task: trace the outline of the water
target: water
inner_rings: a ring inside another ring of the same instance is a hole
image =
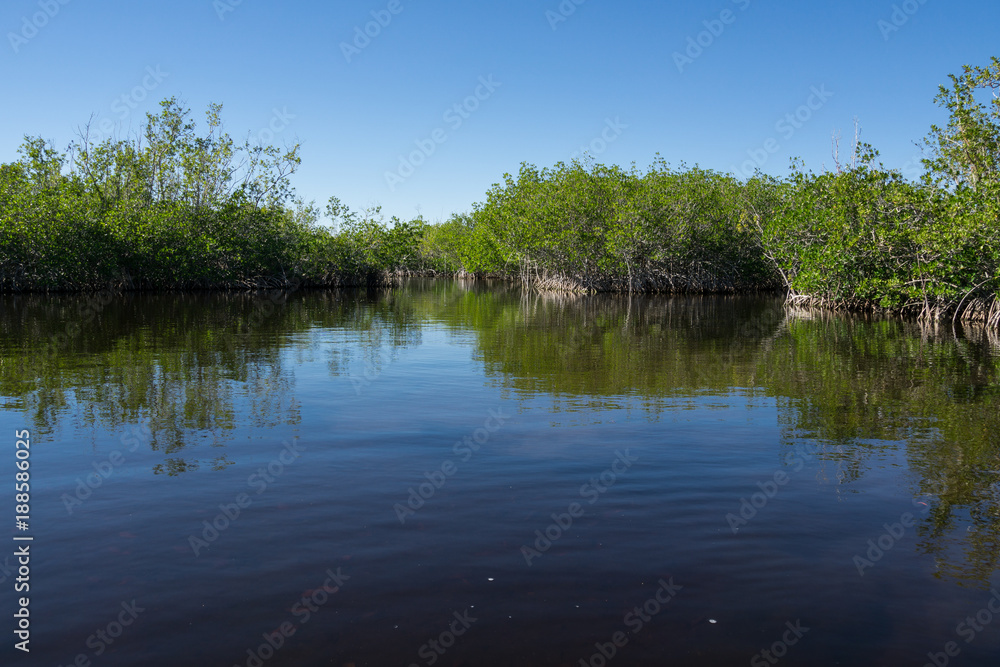
[[[0,425],[9,476],[15,474],[14,431],[31,430],[31,511],[30,534],[30,656],[13,649],[15,542],[3,550],[4,664],[97,665],[603,665],[923,665],[933,658],[963,665],[994,665],[1000,652],[1000,614],[996,614],[1000,536],[1000,360],[996,336],[980,331],[930,331],[908,322],[785,311],[779,299],[526,295],[511,287],[416,281],[391,291],[302,292],[289,295],[127,295],[114,298],[0,297]]]

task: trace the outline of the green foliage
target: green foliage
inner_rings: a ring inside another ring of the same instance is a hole
[[[995,298],[1000,292],[1000,206],[996,186],[982,181],[977,191],[965,186],[950,191],[906,182],[899,174],[873,164],[878,154],[866,146],[866,159],[854,169],[837,174],[793,174],[779,204],[761,230],[762,245],[781,272],[793,299],[801,298],[837,307],[887,310],[913,313],[930,320],[961,316],[973,320],[996,320]]]
[[[517,275],[529,282],[557,281],[584,288],[629,291],[729,291],[737,289],[766,289],[779,284],[756,239],[749,202],[744,197],[744,187],[732,177],[697,168],[675,171],[660,159],[646,173],[601,165],[563,164],[541,171],[530,165],[523,165],[516,180],[509,174],[489,191],[487,202],[475,210],[475,230],[481,233],[471,241],[489,241],[485,254],[496,257],[492,270]]]
[[[352,212],[332,197],[327,211],[336,214],[340,221],[337,238],[345,253],[344,261],[351,263],[351,270],[355,272],[386,272],[419,268],[419,249],[424,222],[418,220],[405,222],[393,217],[387,227],[380,206],[370,207],[360,214]]]
[[[335,228],[319,225],[320,209],[295,197],[289,179],[300,163],[298,145],[287,148],[236,143],[223,129],[220,104],[209,105],[202,135],[185,107],[174,98],[164,100],[135,140],[109,139],[92,146],[85,129],[66,156],[40,138],[26,137],[18,162],[0,165],[0,289],[86,289],[105,286],[169,288],[232,287],[297,284],[338,285],[380,282],[394,274],[420,271],[502,277],[544,288],[620,291],[720,292],[786,289],[793,299],[844,307],[912,312],[931,319],[958,317],[1000,324],[1000,94],[1000,58],[983,67],[966,66],[935,99],[952,114],[946,127],[933,126],[926,141],[928,174],[917,184],[879,166],[875,149],[859,143],[851,169],[817,175],[796,169],[783,181],[758,174],[746,181],[698,167],[674,169],[660,158],[645,171],[576,161],[543,169],[524,163],[515,177],[506,173],[469,215],[455,215],[440,224],[384,218],[378,205],[356,214],[334,196],[324,209]]]
[[[84,129],[67,156],[40,138],[26,137],[17,163],[0,165],[0,290],[80,290],[115,286],[121,288],[232,288],[300,284],[342,285],[384,280],[384,273],[417,265],[421,225],[394,221],[387,227],[375,211],[358,219],[342,207],[334,212],[348,214],[340,235],[320,226],[317,206],[295,198],[290,179],[300,162],[298,145],[286,149],[235,142],[223,130],[220,105],[210,105],[206,115],[207,133],[199,135],[188,110],[172,98],[162,101],[159,114],[148,114],[145,127],[136,140],[108,139],[94,146]]]
[[[941,86],[935,101],[950,112],[948,125],[943,128],[933,125],[925,143],[930,152],[930,157],[924,161],[933,180],[956,186],[966,186],[975,190],[984,185],[1000,183],[1000,96],[995,91],[1000,90],[1000,59],[993,57],[987,67],[964,66],[961,75],[950,75],[951,87]]]
[[[475,245],[471,238],[474,228],[474,220],[468,214],[453,214],[446,222],[433,225],[425,225],[422,231],[419,252],[426,268],[436,272],[447,273],[456,273],[471,266],[477,268],[479,263],[470,251]]]

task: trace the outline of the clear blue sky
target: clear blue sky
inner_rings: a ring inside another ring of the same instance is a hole
[[[505,172],[515,173],[522,161],[550,167],[590,144],[600,162],[647,167],[658,152],[669,161],[731,172],[755,156],[765,172],[786,175],[789,157],[800,156],[814,171],[831,166],[830,135],[839,129],[848,144],[855,115],[888,166],[902,168],[920,155],[913,143],[944,117],[932,101],[938,86],[964,64],[984,64],[999,51],[1000,4],[995,0],[839,0],[835,2],[740,0],[677,1],[513,0],[492,3],[418,0],[299,1],[179,0],[152,3],[121,0],[6,0],[0,7],[0,72],[5,87],[0,109],[0,161],[12,161],[23,134],[42,135],[64,148],[89,116],[118,124],[120,134],[137,128],[163,97],[178,96],[202,119],[207,102],[223,102],[226,128],[235,138],[276,127],[275,143],[301,141],[303,164],[293,180],[299,194],[322,205],[333,194],[355,210],[378,203],[388,215],[436,220],[470,209]],[[421,148],[425,147],[412,174],[399,163]],[[355,33],[379,17],[387,26],[369,25],[368,44]],[[692,58],[677,65],[676,53]]]

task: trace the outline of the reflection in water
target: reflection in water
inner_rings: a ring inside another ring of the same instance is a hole
[[[165,455],[154,471],[174,475],[200,468],[199,457],[208,457],[216,470],[231,463],[223,452],[214,452],[237,426],[260,428],[299,424],[301,416],[294,394],[294,353],[308,350],[313,343],[299,335],[313,330],[334,329],[346,332],[336,346],[322,351],[329,356],[329,371],[336,376],[356,350],[378,362],[380,348],[420,344],[411,308],[385,294],[373,297],[357,292],[329,292],[293,295],[274,292],[254,295],[233,294],[120,295],[96,312],[83,306],[81,297],[52,296],[2,297],[0,316],[0,396],[8,396],[8,407],[20,408],[37,434],[50,434],[58,427],[121,432],[128,425],[142,424],[152,432],[149,447]]]
[[[787,452],[803,439],[820,442],[818,457],[837,464],[831,478],[841,485],[858,481],[870,468],[878,468],[900,441],[915,479],[913,493],[932,507],[918,527],[919,549],[935,557],[940,575],[985,583],[997,569],[1000,558],[1000,385],[997,333],[979,328],[957,333],[951,328],[936,330],[901,320],[839,316],[821,311],[784,308],[779,299],[734,297],[657,298],[653,297],[530,295],[499,308],[491,320],[475,322],[486,368],[521,393],[549,393],[585,410],[613,404],[617,396],[639,396],[652,414],[671,406],[662,397],[727,394],[735,388],[753,389],[778,400]]]
[[[784,437],[776,462],[803,441],[816,441],[828,480],[846,488],[883,464],[903,442],[915,495],[931,507],[918,521],[918,549],[935,557],[939,576],[984,584],[997,569],[1000,550],[1000,385],[997,335],[983,330],[932,330],[899,320],[835,316],[817,311],[789,310],[774,297],[710,297],[670,298],[651,296],[532,294],[507,285],[414,281],[394,290],[256,294],[123,295],[89,310],[77,296],[5,296],[0,299],[0,394],[6,409],[19,411],[39,436],[59,430],[122,432],[131,425],[144,424],[153,432],[148,447],[163,455],[153,472],[173,476],[205,466],[221,470],[235,462],[224,444],[235,429],[300,425],[302,418],[295,369],[302,359],[324,358],[329,376],[375,377],[399,349],[419,347],[428,326],[474,342],[474,356],[501,390],[524,399],[547,397],[556,411],[579,413],[582,424],[591,410],[639,406],[650,421],[701,396],[731,396],[735,391],[777,400]]]

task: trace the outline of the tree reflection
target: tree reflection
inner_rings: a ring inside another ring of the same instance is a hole
[[[295,395],[294,363],[285,352],[309,349],[308,332],[317,329],[342,329],[353,333],[348,343],[330,351],[330,374],[341,374],[353,351],[376,357],[380,349],[420,344],[414,310],[386,293],[346,290],[338,292],[297,293],[123,294],[81,318],[83,296],[5,296],[0,299],[0,396],[11,397],[38,436],[52,436],[57,428],[115,432],[142,423],[152,432],[147,445],[165,456],[154,468],[156,474],[176,475],[206,466],[220,470],[233,462],[208,448],[222,446],[236,427],[270,428],[301,423],[301,410]]]
[[[241,294],[121,295],[82,319],[79,297],[4,296],[0,302],[0,404],[22,413],[40,436],[65,427],[114,432],[145,423],[152,433],[148,447],[164,456],[153,472],[166,475],[231,466],[224,447],[237,427],[268,429],[302,423],[294,370],[305,359],[323,358],[331,376],[347,376],[350,364],[369,363],[376,371],[400,349],[421,345],[421,329],[433,325],[474,343],[474,353],[488,377],[510,395],[551,397],[555,408],[582,412],[612,406],[639,407],[653,419],[695,397],[738,393],[775,398],[784,435],[775,452],[776,461],[803,439],[819,443],[825,479],[845,489],[902,449],[913,477],[912,494],[931,503],[918,528],[918,550],[935,558],[940,576],[982,584],[996,571],[1000,557],[1000,340],[994,330],[930,328],[895,319],[836,315],[821,311],[787,309],[776,296],[663,298],[654,296],[527,294],[515,286],[453,281],[412,281],[392,290]]]
[[[777,460],[803,439],[819,442],[819,458],[834,465],[821,473],[838,486],[851,484],[903,448],[914,478],[913,494],[930,500],[932,508],[919,527],[919,549],[935,557],[939,575],[984,584],[997,569],[1000,556],[1000,385],[1000,339],[995,331],[928,327],[896,319],[839,315],[824,311],[786,308],[780,299],[708,297],[663,299],[654,297],[537,295],[519,297],[487,295],[491,310],[465,305],[451,313],[465,326],[477,330],[481,357],[488,373],[501,378],[503,385],[525,396],[544,394],[561,399],[559,410],[573,404],[581,411],[613,405],[621,397],[634,397],[652,414],[672,409],[671,397],[722,394],[752,390],[776,399],[784,434]]]

